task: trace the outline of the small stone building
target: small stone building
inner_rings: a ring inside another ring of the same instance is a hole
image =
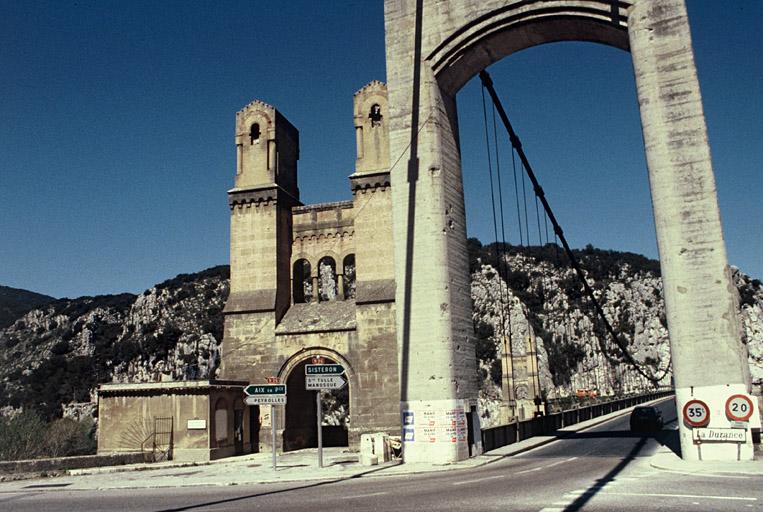
[[[395,296],[386,86],[375,80],[354,94],[354,123],[357,151],[356,168],[349,178],[352,200],[306,206],[300,200],[297,176],[299,137],[296,128],[272,106],[255,100],[236,114],[237,165],[234,188],[228,192],[231,215],[231,288],[225,311],[225,332],[222,347],[220,377],[257,383],[275,379],[288,385],[287,405],[277,407],[277,425],[285,450],[316,446],[317,437],[315,391],[305,392],[304,366],[315,357],[344,365],[349,383],[347,404],[349,415],[346,438],[350,446],[357,447],[361,433],[382,431],[400,433],[398,366],[398,354],[395,332]],[[261,444],[270,444],[270,423],[258,413]],[[342,440],[341,433],[329,437]]]
[[[243,402],[243,388],[246,382],[230,381],[182,381],[132,384],[103,384],[98,389],[99,425],[98,454],[142,451],[148,460],[164,460],[203,461],[251,452],[258,442],[258,433],[249,427],[258,421],[250,416],[253,412],[246,409]]]

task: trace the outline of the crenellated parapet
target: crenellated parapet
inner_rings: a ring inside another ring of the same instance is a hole
[[[381,172],[358,174],[349,177],[351,189],[353,195],[359,194],[372,193],[378,190],[385,191],[391,187],[391,179],[389,171],[379,171]]]
[[[247,189],[241,190],[233,189],[228,192],[228,203],[231,210],[238,208],[255,206],[256,207],[273,205],[277,203],[285,204],[291,206],[300,204],[299,200],[279,187],[275,186],[258,189]]]

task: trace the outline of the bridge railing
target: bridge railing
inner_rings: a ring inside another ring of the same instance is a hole
[[[481,433],[483,450],[488,451],[536,436],[543,435],[551,435],[561,428],[582,422],[639,404],[674,394],[672,390],[648,393],[600,403],[588,406],[570,409],[556,413],[489,428],[483,429]]]

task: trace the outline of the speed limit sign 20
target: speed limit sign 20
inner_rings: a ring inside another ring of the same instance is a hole
[[[726,414],[729,419],[733,421],[745,422],[749,420],[753,412],[753,402],[748,396],[741,394],[735,394],[728,398],[725,408]]]
[[[702,427],[707,425],[710,420],[710,411],[708,405],[704,402],[694,398],[686,403],[683,408],[683,418],[686,423],[692,427]]]

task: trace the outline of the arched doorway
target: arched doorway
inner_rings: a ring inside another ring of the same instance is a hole
[[[283,434],[283,451],[289,451],[317,447],[317,412],[316,391],[305,391],[305,365],[312,363],[312,357],[305,357],[290,368],[286,381],[288,393],[288,399],[285,409],[285,422]],[[322,441],[324,447],[348,446],[349,406],[349,383],[339,390],[321,392],[322,413]],[[342,362],[323,356],[323,363],[332,364]]]
[[[631,52],[637,87],[663,278],[678,408],[701,388],[722,409],[721,396],[726,383],[743,392],[750,380],[735,314],[736,300],[726,257],[704,116],[694,62],[688,19],[683,0],[580,1],[572,0],[521,1],[489,0],[482,2],[419,0],[411,2],[388,1],[385,6],[386,45],[389,98],[391,172],[396,272],[402,408],[418,415],[452,400],[476,404],[477,388],[466,250],[466,231],[455,94],[463,84],[485,67],[519,50],[550,42],[571,40],[603,43]],[[463,458],[463,446],[433,446],[412,442],[405,447],[405,461],[451,461]],[[690,433],[679,420],[685,457],[696,457]],[[730,450],[719,458],[737,456]],[[721,372],[707,367],[710,360]]]

